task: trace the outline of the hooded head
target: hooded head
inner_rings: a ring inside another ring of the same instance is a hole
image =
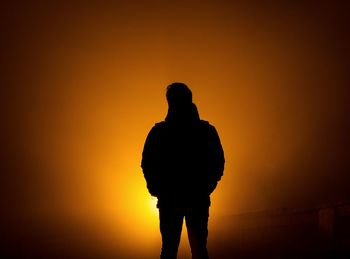
[[[169,108],[176,107],[186,106],[191,104],[192,102],[192,93],[191,91],[186,84],[177,82],[170,84],[167,88],[166,97],[168,102]]]
[[[167,88],[166,96],[168,103],[168,108],[169,106],[168,113],[166,119],[167,121],[178,122],[187,122],[197,120],[199,119],[199,115],[197,109],[195,105],[192,101],[192,93],[186,84],[177,82],[170,84]]]

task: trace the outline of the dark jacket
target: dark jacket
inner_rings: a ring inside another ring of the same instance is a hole
[[[210,204],[210,200],[209,195],[212,193],[223,174],[224,166],[224,153],[216,129],[206,121],[200,120],[196,106],[193,104],[184,111],[169,111],[165,121],[158,123],[152,128],[147,137],[142,155],[142,160],[141,165],[147,183],[147,187],[151,195],[158,197],[158,206],[172,205],[177,204],[204,202]]]

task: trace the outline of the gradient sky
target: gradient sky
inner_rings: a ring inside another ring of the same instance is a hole
[[[137,233],[134,240],[145,245],[141,250],[158,249],[159,236],[156,209],[147,192],[140,165],[142,148],[149,129],[165,117],[167,108],[165,97],[166,86],[175,81],[185,82],[190,87],[202,118],[215,125],[221,137],[227,161],[224,176],[212,198],[212,218],[245,212],[286,207],[305,207],[340,201],[350,197],[349,187],[350,125],[348,117],[349,108],[349,63],[350,57],[349,4],[345,1],[251,1],[97,1],[93,3],[57,3],[12,1],[3,5],[1,13],[2,90],[3,142],[5,159],[1,194],[6,211],[5,218],[23,224],[22,217],[45,222],[52,227],[55,221],[67,225],[79,222],[95,235],[99,234],[112,250],[114,244],[132,246],[132,240],[124,237],[129,233]],[[18,229],[9,230],[15,241]]]

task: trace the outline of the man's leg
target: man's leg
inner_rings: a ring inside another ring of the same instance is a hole
[[[185,219],[186,217],[186,223],[188,235],[189,240],[191,249],[192,257],[194,259],[208,259],[207,245],[208,229],[209,206],[198,206],[190,208],[186,212]]]
[[[162,237],[162,247],[160,259],[176,259],[177,255],[178,248],[180,241],[182,228],[183,218],[183,214],[180,208],[165,208],[161,207],[163,208],[159,208],[160,228],[161,233]]]

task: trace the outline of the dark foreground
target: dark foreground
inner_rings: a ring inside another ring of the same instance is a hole
[[[208,246],[211,259],[258,258],[279,258],[284,259],[299,258],[350,258],[350,202],[314,208],[299,210],[286,209],[244,214],[214,219],[220,221],[219,228],[210,230],[209,242]],[[93,231],[89,233],[87,226],[81,225],[77,221],[73,224],[54,222],[34,222],[29,219],[24,218],[16,221],[9,219],[7,224],[3,221],[1,232],[0,258],[5,259],[25,258],[46,259],[90,259],[145,258],[157,258],[158,250],[160,244],[156,243],[151,253],[146,255],[136,245],[133,251],[126,250],[122,243],[123,239],[116,240],[112,237],[108,238],[95,235]],[[113,246],[103,246],[108,243],[113,242]],[[185,253],[180,253],[179,259],[189,257],[180,257]]]
[[[221,233],[216,233],[215,238],[210,245],[213,258],[323,258],[350,258],[350,203],[343,203],[335,205],[329,205],[317,208],[298,210],[290,210],[286,209],[245,214],[240,215],[224,219],[228,222],[225,228],[220,230]]]

